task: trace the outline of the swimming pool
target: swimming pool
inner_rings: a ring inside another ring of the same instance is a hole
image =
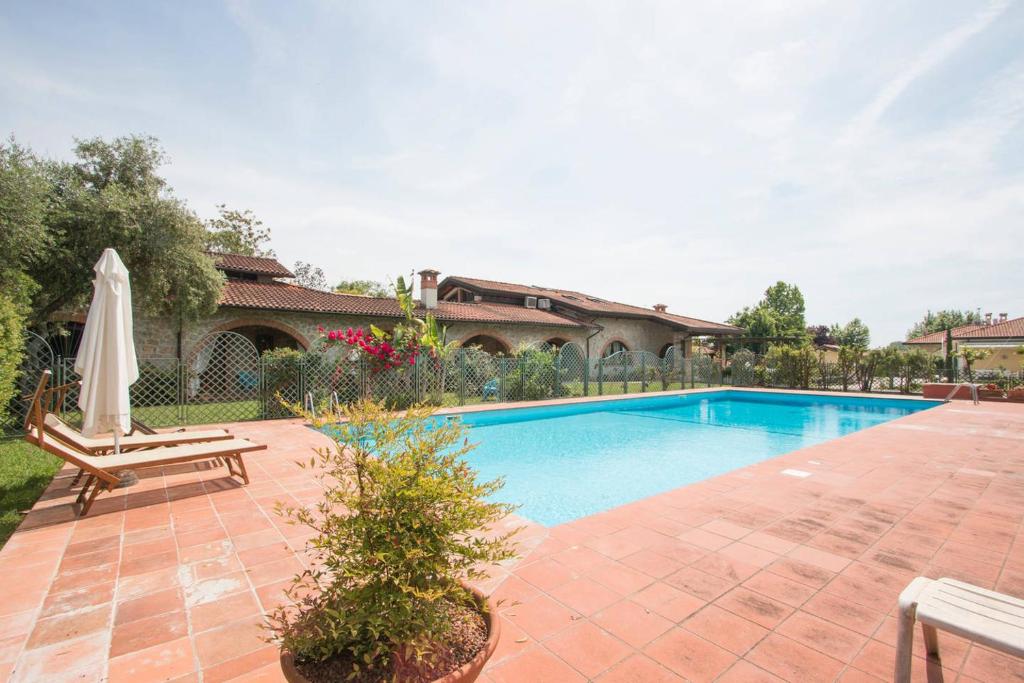
[[[521,505],[518,513],[541,524],[555,525],[694,482],[938,405],[933,401],[751,392],[731,390],[644,398],[562,404],[555,406],[469,412],[458,416],[471,428],[470,441],[480,444],[466,458],[485,480],[505,476],[506,484],[494,499]]]

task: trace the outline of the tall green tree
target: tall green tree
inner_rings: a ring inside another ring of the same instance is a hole
[[[867,325],[858,318],[855,317],[844,325],[835,324],[831,327],[830,334],[834,338],[836,343],[842,346],[863,350],[868,348],[870,344],[870,331]]]
[[[38,286],[32,298],[31,322],[42,326],[57,312],[79,309],[87,305],[92,290],[93,266],[105,247],[115,247],[132,274],[135,309],[145,314],[172,316],[181,323],[215,311],[223,279],[205,252],[206,231],[201,221],[172,192],[158,170],[166,158],[154,138],[129,135],[111,140],[93,139],[76,141],[74,162],[39,161],[46,189],[46,205],[42,220],[45,233],[45,249],[26,261],[24,273]]]
[[[805,306],[803,296],[797,286],[780,281],[766,290],[763,298],[753,307],[746,307],[729,318],[728,323],[744,328],[750,337],[788,337],[794,340],[802,340],[806,338]],[[754,343],[755,350],[762,353],[766,350],[767,343]]]
[[[388,286],[379,282],[368,280],[342,280],[334,289],[335,293],[369,296],[377,298],[388,298],[392,296],[393,292]]]
[[[937,312],[927,311],[923,318],[914,324],[907,333],[907,339],[912,339],[932,333],[967,325],[983,323],[980,312],[968,310],[945,309]]]
[[[213,252],[265,257],[275,257],[275,252],[267,247],[270,240],[270,230],[248,209],[242,210],[228,209],[223,203],[217,206],[219,214],[217,218],[207,220],[206,248]]]

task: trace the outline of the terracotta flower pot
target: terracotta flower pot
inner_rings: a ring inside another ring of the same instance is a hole
[[[497,608],[493,601],[475,588],[469,587],[477,603],[481,607],[488,631],[488,638],[482,649],[471,660],[461,667],[434,681],[434,683],[470,683],[476,680],[482,671],[486,663],[493,654],[497,646],[500,636],[500,620],[497,613]],[[289,683],[310,683],[296,668],[293,656],[290,652],[282,650],[280,657],[282,672]]]

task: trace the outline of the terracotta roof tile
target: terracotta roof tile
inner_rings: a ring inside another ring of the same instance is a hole
[[[595,315],[639,317],[683,328],[691,332],[713,334],[743,334],[742,328],[726,324],[703,320],[611,301],[576,291],[511,283],[458,276],[448,276],[439,286],[439,290],[449,286],[463,285],[473,289],[501,294],[508,294],[548,298],[560,305],[578,310],[586,314]]]
[[[262,283],[230,280],[225,283],[220,302],[222,306],[327,313],[362,316],[399,318],[404,316],[395,299],[331,293],[280,282]],[[446,322],[462,321],[488,323],[529,324],[564,327],[586,327],[582,323],[550,312],[511,305],[486,303],[476,304],[440,302],[432,312],[438,320]]]
[[[1024,338],[1024,316],[1002,322],[997,322],[990,325],[982,324],[975,324],[956,327],[951,330],[953,338],[959,340],[995,338]],[[908,340],[906,344],[941,344],[946,335],[944,330]]]
[[[210,256],[215,260],[215,266],[219,269],[285,278],[294,278],[294,274],[274,258],[210,252]]]

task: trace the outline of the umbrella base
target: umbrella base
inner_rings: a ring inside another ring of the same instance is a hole
[[[120,480],[115,488],[127,488],[136,485],[139,481],[137,474],[132,470],[123,470],[117,473],[117,475]]]

